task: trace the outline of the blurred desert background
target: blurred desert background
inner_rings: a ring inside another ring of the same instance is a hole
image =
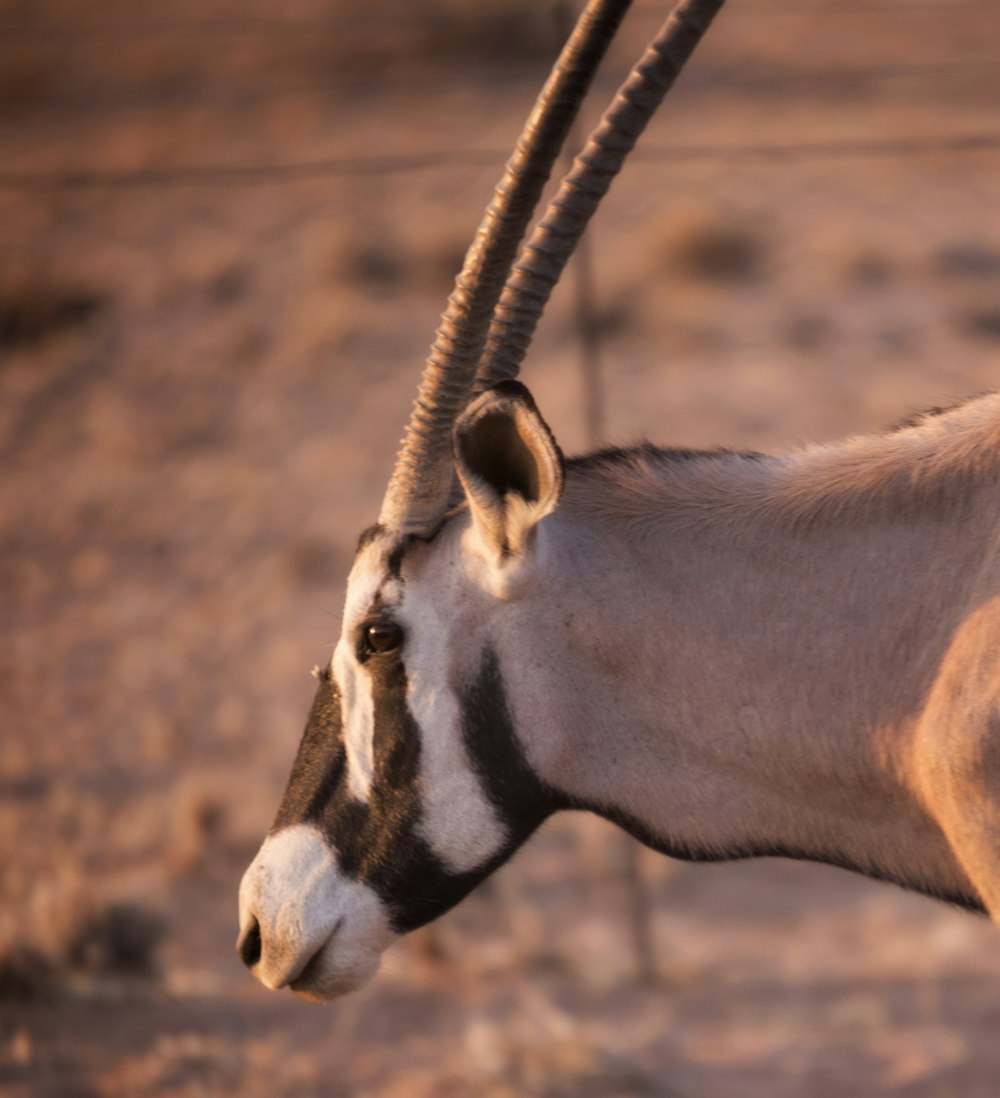
[[[237,882],[274,815],[312,694],[309,666],[327,661],[337,634],[344,580],[357,533],[375,517],[426,348],[463,252],[556,47],[556,8],[545,0],[372,0],[361,6],[330,0],[0,0],[0,698],[0,1093],[6,1096],[546,1096],[995,1098],[1000,1091],[1000,935],[986,921],[830,868],[778,861],[695,867],[640,853],[652,941],[636,940],[622,838],[600,821],[565,816],[548,824],[504,871],[434,928],[396,946],[371,988],[326,1008],[262,989],[235,956]],[[599,333],[607,440],[774,449],[882,428],[917,409],[1000,385],[1000,7],[995,0],[731,0],[593,224],[591,323]],[[523,374],[568,453],[586,444],[572,283],[558,291]],[[640,0],[584,112],[591,124],[666,8]]]

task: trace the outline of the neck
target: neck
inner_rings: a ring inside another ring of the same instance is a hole
[[[625,462],[612,471],[581,468],[546,535],[566,575],[556,619],[546,624],[568,655],[544,686],[545,669],[533,669],[536,685],[518,726],[558,729],[558,736],[526,745],[541,775],[574,805],[595,809],[667,854],[707,860],[781,853],[839,864],[976,908],[980,901],[922,800],[915,744],[953,639],[972,605],[986,599],[995,524],[977,519],[997,509],[973,506],[981,484],[950,497],[948,523],[930,509],[883,507],[869,485],[852,513],[841,496],[828,514],[817,496],[811,518],[801,492],[809,473],[807,456],[795,460],[726,456],[644,463],[631,471],[636,498],[629,498]],[[814,483],[837,482],[829,467],[845,457],[831,450],[812,454]],[[533,713],[531,697],[561,697],[557,712]],[[787,522],[774,512],[784,484],[790,490]],[[663,504],[650,506],[658,482]],[[631,523],[621,520],[630,507],[637,509]],[[699,490],[709,504],[697,507]]]

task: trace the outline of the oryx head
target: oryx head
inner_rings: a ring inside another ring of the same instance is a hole
[[[557,507],[563,487],[563,457],[525,388],[513,380],[543,305],[599,199],[723,0],[683,0],[631,75],[514,265],[515,253],[586,87],[628,5],[628,0],[591,0],[545,86],[459,275],[424,372],[418,396],[377,524],[362,535],[348,583],[341,637],[329,667],[318,673],[318,689],[287,789],[270,833],[244,877],[240,892],[240,955],[263,983],[327,999],[359,986],[375,971],[380,955],[393,938],[444,913],[505,860],[545,817],[566,802],[528,754],[508,692],[507,671],[533,645],[556,658],[536,601],[553,573],[544,520]]]

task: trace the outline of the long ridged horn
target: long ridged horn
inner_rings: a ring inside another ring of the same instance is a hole
[[[492,320],[475,385],[476,392],[517,375],[546,302],[591,217],[632,148],[725,0],[681,0],[630,74],[559,187],[546,212],[530,236],[512,270]]]
[[[445,509],[452,480],[451,431],[454,421],[469,400],[490,321],[533,212],[594,73],[632,0],[590,0],[569,38],[537,100],[464,261],[432,345],[415,402],[383,503],[379,523],[400,533],[427,533],[436,525]]]

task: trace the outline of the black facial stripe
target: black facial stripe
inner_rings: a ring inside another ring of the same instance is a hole
[[[407,550],[412,540],[412,535],[399,541],[393,550],[389,555],[386,562],[390,577],[397,580],[402,580],[402,564]]]
[[[464,745],[475,772],[490,802],[509,831],[504,861],[550,814],[569,804],[558,793],[539,779],[528,762],[516,733],[497,654],[491,647],[486,647],[478,676],[468,688],[459,692]]]
[[[387,906],[394,929],[401,934],[431,920],[456,904],[485,874],[450,875],[420,834],[420,732],[406,702],[407,682],[403,660],[395,653],[369,660],[364,672],[371,675],[374,705],[373,782],[368,804],[353,799],[342,780],[315,821],[330,839],[337,852],[339,865],[344,874],[371,886]]]
[[[394,929],[402,933],[429,922],[455,905],[505,860],[552,810],[535,782],[517,743],[495,656],[488,652],[478,678],[459,696],[465,742],[478,776],[494,774],[492,785],[484,781],[488,795],[509,827],[508,840],[487,864],[462,874],[450,873],[420,833],[422,815],[419,781],[420,732],[406,702],[406,678],[402,660],[372,661],[375,711],[375,778],[364,835],[366,849],[357,851],[357,876],[373,887],[390,909]],[[332,821],[338,851],[344,830]],[[519,799],[523,794],[525,803],[516,807],[509,803],[512,796]]]
[[[406,702],[406,680],[399,660],[400,675],[380,675],[375,682],[376,755],[383,758],[381,774],[377,760],[371,811],[382,837],[360,866],[360,877],[372,886],[391,910],[394,929],[402,933],[427,923],[454,906],[507,859],[559,804],[530,770],[516,737],[496,655],[487,649],[479,674],[467,689],[459,692],[463,737],[468,755],[487,795],[509,831],[503,847],[483,866],[460,874],[450,873],[418,831],[422,812],[419,797],[419,730]],[[378,737],[391,729],[398,730],[389,740],[400,738],[413,749],[412,770],[401,762],[399,745],[378,744]]]
[[[295,823],[315,820],[322,807],[341,783],[345,767],[345,752],[342,733],[341,697],[331,675],[320,679],[297,755],[271,833]]]
[[[465,746],[484,791],[509,831],[503,847],[482,867],[460,874],[450,873],[421,835],[420,732],[406,702],[407,682],[403,660],[397,652],[371,659],[364,670],[372,679],[374,707],[373,782],[368,804],[357,801],[347,789],[339,691],[333,682],[321,682],[273,831],[297,823],[314,823],[330,838],[342,873],[370,885],[388,907],[393,927],[400,934],[427,923],[451,908],[505,860],[560,803],[531,771],[516,736],[496,654],[488,649],[476,678],[459,696]]]

